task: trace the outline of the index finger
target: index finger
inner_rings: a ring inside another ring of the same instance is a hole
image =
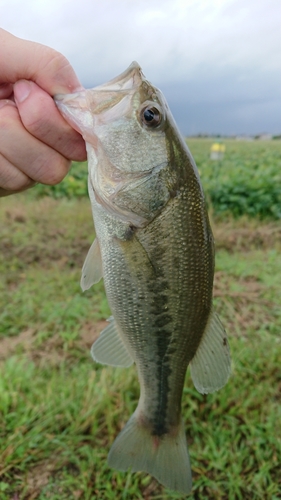
[[[21,79],[31,80],[37,83],[38,85],[52,96],[58,93],[70,93],[82,89],[81,85],[73,69],[68,61],[63,55],[51,48],[37,43],[18,38],[4,30],[0,28],[0,83],[14,83]]]

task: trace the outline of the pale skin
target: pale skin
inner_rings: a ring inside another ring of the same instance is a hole
[[[0,28],[0,197],[26,190],[37,182],[52,185],[59,183],[65,176],[68,171],[72,160],[81,161],[86,159],[85,143],[80,134],[73,130],[62,117],[56,107],[52,97],[59,93],[70,93],[82,89],[81,85],[72,67],[63,55],[46,46],[20,39]]]

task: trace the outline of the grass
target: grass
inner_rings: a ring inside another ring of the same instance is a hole
[[[89,200],[55,200],[47,198],[35,200],[29,194],[25,194],[0,200],[1,253],[0,274],[0,500],[151,499],[181,499],[181,495],[168,491],[145,473],[121,473],[107,467],[106,457],[112,442],[135,408],[139,393],[135,368],[117,369],[94,364],[89,356],[89,347],[103,327],[110,313],[101,283],[82,295],[79,287],[80,269],[93,237]],[[232,351],[233,371],[229,383],[218,393],[202,396],[194,388],[188,373],[183,396],[183,415],[190,452],[194,484],[190,500],[276,500],[281,497],[281,370],[281,320],[280,307],[281,285],[281,230],[278,222],[267,223],[243,218],[238,220],[213,221],[217,245],[216,275],[214,291],[215,305],[228,332]]]

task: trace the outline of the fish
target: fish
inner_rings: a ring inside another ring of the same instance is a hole
[[[137,408],[113,443],[108,456],[108,465],[122,471],[143,471],[152,475],[164,486],[184,494],[190,493],[192,486],[191,466],[181,411],[181,404],[185,377],[188,366],[196,389],[203,394],[217,391],[225,385],[230,375],[231,367],[230,348],[225,330],[213,307],[214,240],[208,217],[204,195],[196,164],[176,124],[163,94],[146,79],[138,63],[133,62],[126,71],[107,83],[71,94],[55,96],[56,105],[64,117],[85,139],[88,158],[88,187],[91,203],[96,237],[89,251],[82,269],[81,286],[84,291],[103,278],[106,294],[112,314],[107,326],[92,346],[91,352],[95,362],[120,367],[128,367],[135,362],[140,386],[140,396]]]

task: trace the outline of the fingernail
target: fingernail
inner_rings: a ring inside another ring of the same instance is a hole
[[[17,82],[16,82],[14,86],[14,93],[15,99],[17,103],[21,103],[29,96],[31,89],[31,84],[29,81],[25,80],[21,80]]]

